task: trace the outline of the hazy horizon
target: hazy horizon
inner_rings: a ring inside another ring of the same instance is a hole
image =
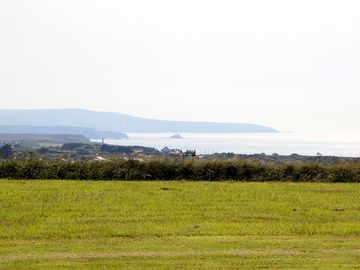
[[[354,0],[344,1],[307,0],[299,2],[281,0],[223,1],[188,0],[182,1],[146,0],[122,1],[69,0],[59,1],[35,0],[2,0],[0,4],[0,71],[0,109],[28,109],[77,108],[98,111],[116,112],[153,119],[216,122],[249,123],[267,126],[284,132],[360,132],[360,126],[357,119],[360,113],[360,33],[360,2]]]

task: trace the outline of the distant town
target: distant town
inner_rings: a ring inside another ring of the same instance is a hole
[[[235,154],[230,152],[226,153],[216,153],[205,155],[198,155],[194,149],[183,150],[166,147],[159,149],[137,145],[131,146],[114,145],[98,142],[94,142],[82,135],[50,134],[0,134],[0,159],[29,159],[34,158],[50,160],[73,160],[96,161],[105,161],[118,158],[138,158],[164,157],[176,159],[192,158],[201,159],[218,159],[227,160],[240,159],[270,163],[274,163],[297,162],[302,163],[306,162],[326,164],[334,164],[344,162],[359,162],[360,158],[328,156],[324,156],[319,153],[315,156],[305,156],[296,154],[288,155],[280,155],[275,153],[271,155],[261,154]]]

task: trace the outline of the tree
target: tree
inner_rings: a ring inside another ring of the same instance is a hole
[[[4,146],[0,148],[0,158],[5,159],[7,159],[11,157],[13,153],[13,150],[11,145],[8,144],[4,145]]]

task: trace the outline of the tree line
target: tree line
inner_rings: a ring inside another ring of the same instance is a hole
[[[263,163],[255,161],[235,160],[180,160],[154,158],[145,160],[127,159],[129,160],[120,159],[105,161],[57,161],[35,159],[25,160],[6,160],[0,161],[0,178],[5,179],[37,179],[92,180],[144,180],[148,181],[155,180],[181,180],[204,181],[278,181],[301,182],[360,182],[360,163],[342,163],[329,165],[310,163],[287,163],[279,164]]]

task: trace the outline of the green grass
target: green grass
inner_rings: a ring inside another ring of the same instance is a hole
[[[0,184],[0,269],[360,269],[360,185],[354,184],[280,183],[198,182],[106,182],[64,181],[16,181],[2,180]]]

